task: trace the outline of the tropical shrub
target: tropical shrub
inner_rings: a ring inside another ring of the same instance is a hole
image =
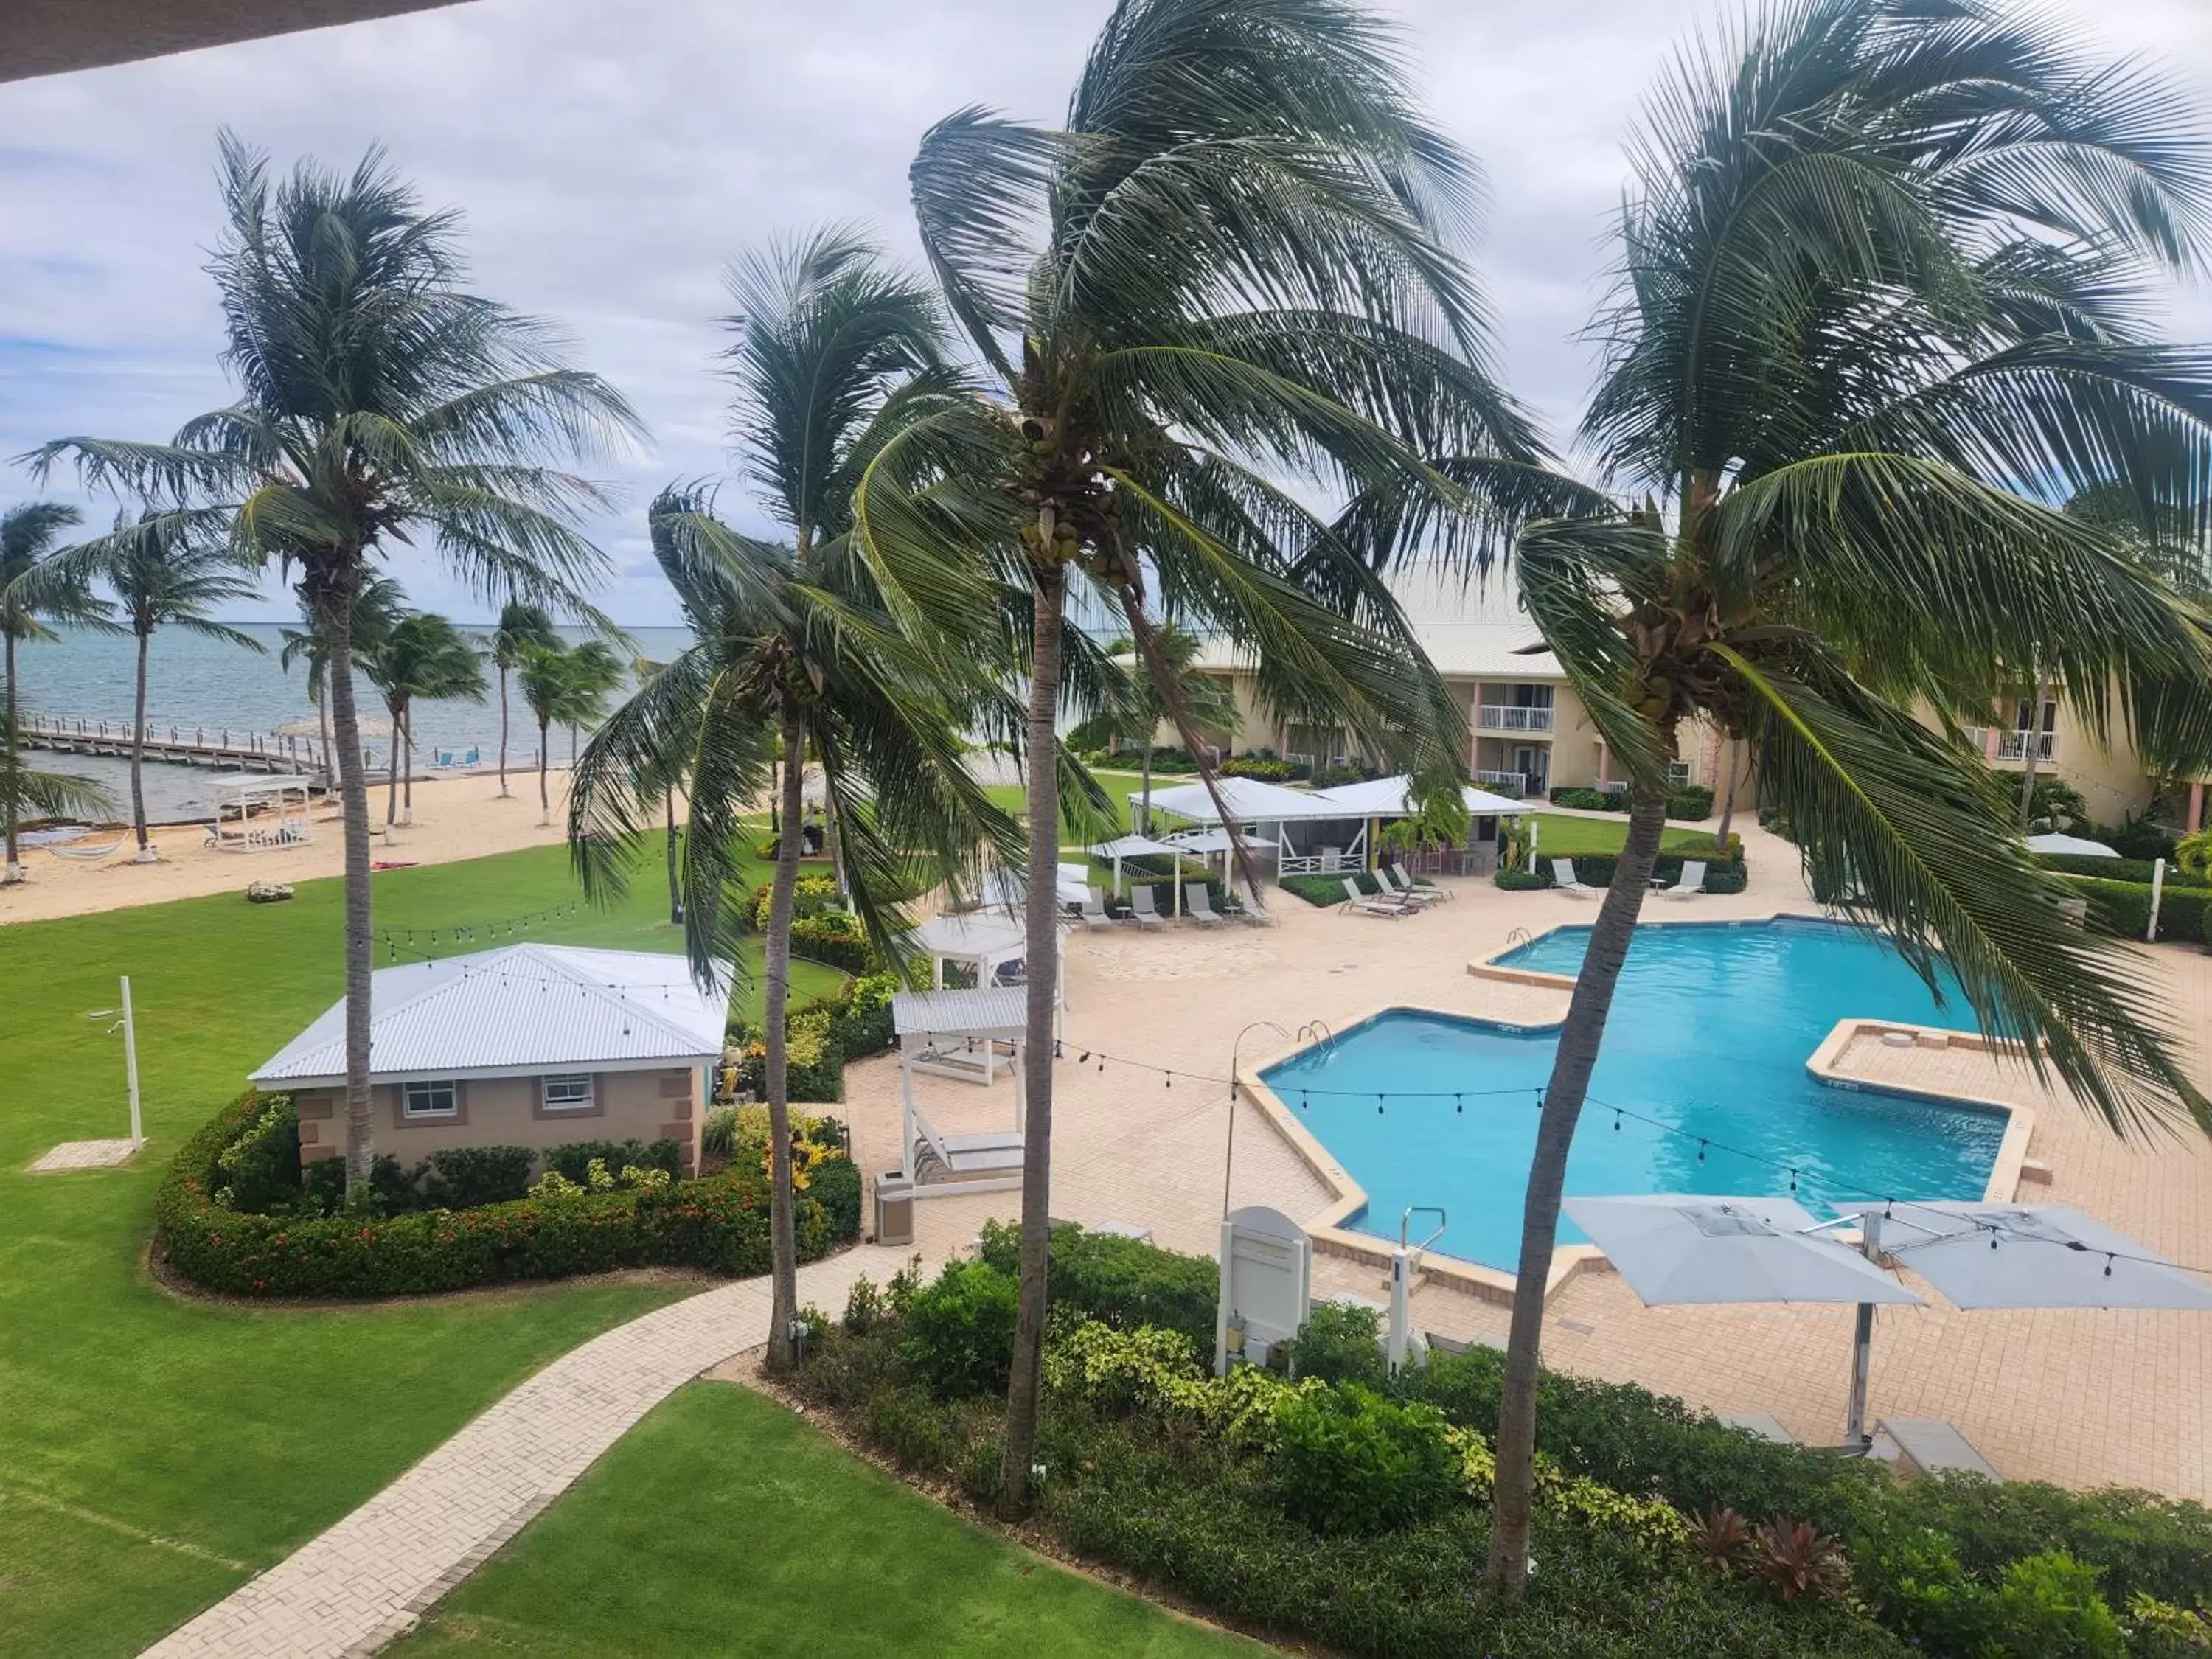
[[[1277,1443],[1270,1462],[1275,1489],[1287,1512],[1322,1533],[1371,1534],[1424,1521],[1439,1512],[1458,1493],[1461,1466],[1447,1438],[1443,1415],[1429,1406],[1396,1404],[1356,1383],[1286,1395],[1273,1413]]]
[[[2152,890],[2149,885],[2068,876],[2067,882],[2088,900],[2090,921],[2098,928],[2127,939],[2142,940],[2150,925]],[[2159,895],[2157,940],[2203,943],[2208,941],[2207,912],[2212,906],[2212,887],[2169,886]]]
[[[1986,1636],[1976,1650],[1977,1659],[2124,1659],[2128,1645],[2119,1620],[2099,1594],[2100,1572],[2059,1551],[2025,1558],[2011,1563],[1989,1602]]]
[[[2036,863],[2055,872],[2147,886],[2153,879],[2155,866],[2150,860],[2069,854],[2039,854]],[[2163,880],[2166,887],[2212,887],[2212,879],[2182,869],[2178,863],[2169,861]]]
[[[787,1098],[792,1102],[829,1103],[842,1100],[844,1054],[833,1036],[836,1019],[833,1007],[818,1001],[793,1011],[787,1021]],[[741,1024],[734,1031],[738,1050],[737,1080],[739,1087],[758,1097],[766,1094],[766,1048],[758,1030]]]
[[[564,1144],[546,1150],[544,1166],[578,1185],[587,1184],[588,1166],[596,1159],[617,1172],[628,1164],[663,1170],[673,1176],[682,1174],[684,1147],[675,1139],[663,1139],[647,1142],[633,1139],[586,1140]]]
[[[1679,787],[1668,793],[1666,816],[1671,819],[1701,820],[1711,816],[1714,802],[1714,791],[1708,786],[1691,785]]]
[[[2119,826],[2100,829],[2094,837],[2110,846],[2123,857],[2147,861],[2163,857],[2172,862],[2179,838],[2172,831],[2146,817],[2128,813]]]
[[[1623,792],[1609,793],[1586,787],[1556,787],[1548,791],[1548,800],[1553,805],[1577,810],[1601,811],[1626,810],[1626,795]]]
[[[734,1152],[739,1108],[734,1103],[712,1106],[702,1117],[701,1139],[702,1156],[727,1159]]]
[[[940,1395],[955,1397],[1003,1391],[1006,1384],[1016,1319],[1018,1280],[984,1261],[948,1262],[936,1280],[913,1295],[905,1312],[905,1357]]]
[[[443,1209],[398,1213],[253,1214],[219,1207],[213,1200],[221,1154],[263,1118],[263,1098],[250,1090],[186,1140],[166,1172],[155,1198],[155,1251],[166,1268],[204,1290],[245,1297],[374,1297],[416,1294],[643,1266],[686,1266],[735,1276],[763,1273],[769,1267],[767,1183],[757,1170],[738,1167],[714,1177],[516,1200],[462,1211]],[[848,1158],[819,1165],[797,1209],[798,1243],[802,1259],[811,1259],[859,1233],[861,1181]],[[313,1178],[338,1160],[325,1158],[308,1167]]]
[[[828,910],[793,921],[790,946],[795,955],[857,975],[870,975],[884,972],[888,965],[868,939],[859,919],[845,910]]]
[[[1285,760],[1250,756],[1242,756],[1224,760],[1218,769],[1220,775],[1243,777],[1285,783],[1297,778],[1302,769]]]
[[[1494,872],[1493,881],[1499,889],[1510,891],[1538,890],[1551,888],[1553,884],[1553,878],[1547,868],[1534,870],[1509,868],[1502,865]]]
[[[1312,1376],[1331,1383],[1357,1383],[1380,1388],[1388,1377],[1381,1346],[1381,1315],[1372,1308],[1339,1303],[1325,1303],[1312,1309],[1306,1322],[1283,1346],[1289,1372],[1294,1377]]]
[[[839,995],[830,1003],[830,1032],[845,1060],[864,1058],[891,1049],[896,1041],[890,1004],[900,986],[896,975],[886,972],[862,975],[849,981]]]
[[[244,1115],[237,1133],[216,1156],[212,1200],[218,1207],[263,1213],[298,1206],[301,1200],[300,1146],[296,1110],[289,1095],[273,1094],[262,1097]]]
[[[835,877],[803,874],[793,885],[793,921],[810,918],[842,908],[842,897]],[[753,889],[747,897],[744,915],[751,932],[765,933],[773,897],[773,884],[763,884]]]
[[[421,1185],[430,1206],[459,1210],[522,1198],[527,1190],[537,1156],[532,1149],[520,1146],[484,1146],[443,1149],[429,1155]]]
[[[1075,1224],[1061,1224],[1050,1230],[1048,1281],[1050,1306],[1126,1330],[1150,1325],[1182,1334],[1200,1355],[1212,1353],[1217,1324],[1218,1270],[1212,1258],[1183,1254],[1115,1234],[1091,1232]],[[987,1221],[981,1233],[980,1257],[1008,1276],[1018,1276],[1019,1246],[1017,1226]]]

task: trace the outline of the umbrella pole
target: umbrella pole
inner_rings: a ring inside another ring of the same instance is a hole
[[[1866,1430],[1866,1409],[1875,1305],[1863,1303],[1856,1305],[1850,1387],[1847,1414],[1846,1448],[1856,1450],[1869,1443]],[[1863,1248],[1868,1260],[1880,1265],[1880,1215],[1869,1210],[1862,1213]]]

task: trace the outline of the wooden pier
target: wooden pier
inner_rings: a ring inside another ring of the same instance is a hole
[[[328,760],[318,738],[149,722],[145,735],[144,757],[150,762],[305,775],[321,787],[327,787]],[[127,758],[133,749],[131,721],[24,714],[18,739],[24,747]]]

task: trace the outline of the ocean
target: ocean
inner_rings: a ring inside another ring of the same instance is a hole
[[[302,664],[288,672],[278,666],[282,624],[240,623],[239,629],[264,646],[260,653],[171,628],[153,636],[149,666],[148,727],[204,727],[212,732],[310,734],[316,726]],[[66,629],[57,640],[28,641],[18,648],[22,705],[26,714],[130,724],[133,706],[136,641],[130,635]],[[487,665],[488,696],[483,704],[428,701],[414,709],[417,775],[439,750],[477,748],[486,766],[496,759],[499,726],[496,677]],[[172,822],[213,815],[209,769],[149,762],[143,769],[149,820]],[[127,811],[128,763],[100,757],[45,753],[33,764],[88,777],[107,786]],[[509,766],[535,767],[538,734],[526,708],[510,687]],[[690,644],[688,631],[672,627],[629,629],[634,655],[665,661]],[[356,682],[365,724],[373,713],[378,721],[364,742],[380,766],[387,751],[379,695],[364,681]],[[556,764],[568,757],[566,733],[556,731],[551,746]],[[489,625],[463,626],[471,635],[489,635]],[[562,630],[572,641],[584,637],[582,630]]]

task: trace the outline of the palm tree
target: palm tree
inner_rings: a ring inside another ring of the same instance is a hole
[[[571,843],[584,848],[624,845],[640,834],[662,779],[678,770],[691,781],[691,820],[682,869],[688,945],[698,974],[718,973],[732,947],[729,899],[745,814],[781,759],[780,825],[764,954],[765,1079],[771,1130],[772,1365],[791,1364],[797,1312],[787,1048],[791,936],[807,759],[821,767],[829,822],[842,855],[849,902],[879,946],[896,958],[902,921],[886,896],[904,891],[917,864],[945,879],[963,880],[985,856],[1018,857],[1020,836],[965,769],[959,734],[979,684],[996,685],[1003,676],[905,635],[881,603],[850,545],[852,483],[886,434],[957,392],[937,365],[939,320],[927,289],[890,270],[869,241],[835,228],[746,261],[734,272],[733,370],[745,474],[790,540],[774,543],[741,535],[714,515],[711,498],[696,489],[664,492],[650,518],[656,556],[680,599],[696,644],[642,685],[589,747],[571,799]]]
[[[0,812],[11,824],[25,817],[104,817],[114,811],[116,804],[108,791],[94,781],[77,775],[50,773],[24,763],[12,723],[0,713]]]
[[[344,815],[348,1200],[365,1194],[373,1155],[368,1027],[372,939],[369,826],[352,674],[351,617],[362,582],[396,541],[430,546],[480,594],[514,596],[576,613],[590,611],[578,587],[604,570],[604,557],[576,529],[581,513],[605,505],[599,489],[548,463],[595,454],[640,428],[626,402],[598,377],[565,366],[545,325],[464,289],[455,214],[427,210],[374,149],[346,176],[304,162],[273,185],[265,157],[223,134],[219,169],[228,224],[211,264],[228,335],[225,362],[241,386],[239,402],[191,420],[166,445],[70,437],[46,445],[33,459],[41,471],[66,459],[93,484],[119,483],[223,525],[240,554],[283,569],[329,641],[328,686]]]
[[[1149,833],[1154,750],[1159,726],[1173,721],[1173,706],[1135,655],[1135,641],[1124,636],[1107,647],[1127,674],[1112,703],[1091,724],[1116,745],[1136,744],[1142,750],[1141,805],[1134,830],[1139,834]],[[1158,657],[1172,690],[1187,715],[1188,728],[1206,739],[1221,738],[1236,730],[1236,714],[1232,689],[1219,675],[1200,672],[1193,666],[1204,645],[1197,636],[1170,623],[1163,623],[1158,632]]]
[[[489,654],[497,672],[501,721],[498,768],[501,798],[509,796],[507,772],[509,729],[508,678],[519,664],[520,647],[526,641],[544,647],[561,643],[552,617],[542,606],[511,599],[503,605],[498,624],[488,641]]]
[[[910,426],[864,472],[857,508],[862,550],[906,625],[956,627],[981,604],[976,582],[1000,581],[1028,596],[1029,980],[1020,1310],[1012,1370],[1001,1510],[1016,1515],[1028,1505],[1042,1329],[1052,1115],[1056,735],[1070,594],[1116,617],[1193,751],[1201,748],[1159,648],[1157,608],[1249,653],[1264,698],[1291,719],[1349,727],[1366,749],[1414,765],[1437,750],[1465,764],[1465,721],[1418,650],[1375,564],[1448,519],[1504,531],[1524,481],[1554,491],[1522,414],[1492,383],[1475,285],[1448,245],[1477,193],[1471,164],[1412,109],[1393,36],[1347,0],[1119,0],[1092,49],[1059,131],[1024,125],[969,107],[930,130],[909,174],[923,247],[988,380],[975,398]],[[1355,511],[1334,521],[1314,513],[1289,480],[1355,497]],[[1422,464],[1424,454],[1460,457],[1457,477]]]
[[[404,755],[406,793],[404,822],[411,825],[412,710],[416,700],[483,702],[487,690],[480,653],[447,617],[434,613],[415,612],[405,615],[392,624],[377,646],[359,659],[362,672],[381,694],[392,724],[392,743],[388,765],[386,830],[392,825],[399,801]]]
[[[1511,1596],[1525,1588],[1538,1350],[1565,1163],[1663,827],[1667,764],[1686,726],[1706,720],[1750,747],[1763,799],[1787,817],[1814,888],[1887,939],[1929,983],[1947,963],[1983,1030],[2012,1039],[2117,1131],[2212,1121],[2119,945],[2066,925],[2054,901],[2067,890],[2026,856],[2007,789],[1956,734],[1985,718],[2008,664],[2048,677],[2093,732],[2122,721],[2154,765],[2212,753],[2205,623],[2106,533],[2055,505],[2097,479],[2122,482],[2138,516],[2212,520],[2212,365],[2148,334],[2147,279],[2206,256],[2212,165],[2182,95],[2141,68],[2105,69],[2027,13],[1884,0],[1794,0],[1752,21],[1723,52],[1689,54],[1651,104],[1620,229],[1621,294],[1600,325],[1608,355],[1583,433],[1623,495],[1527,528],[1516,550],[1523,600],[1632,784],[1628,831],[1562,1027],[1529,1175],[1498,1439],[1490,1579]]]
[[[228,546],[203,523],[181,522],[173,516],[144,510],[136,519],[119,514],[111,533],[72,552],[89,551],[98,579],[105,582],[136,641],[133,739],[131,758],[131,799],[138,862],[152,862],[155,855],[149,844],[142,781],[150,642],[156,629],[169,625],[259,653],[264,647],[251,635],[212,620],[208,612],[217,605],[259,597],[259,587]]]
[[[327,631],[316,612],[302,603],[302,627],[280,629],[279,667],[288,672],[295,662],[306,663],[307,695],[317,709],[325,767],[334,767],[326,695],[330,644]],[[349,617],[349,644],[356,662],[372,653],[407,607],[405,593],[397,580],[371,572],[364,575],[355,594]]]
[[[516,683],[539,728],[538,767],[542,825],[551,825],[548,776],[550,763],[550,732],[556,724],[568,726],[573,735],[579,726],[597,722],[605,712],[606,696],[623,678],[621,663],[611,649],[597,640],[586,640],[572,647],[557,642],[550,647],[524,640],[518,649]]]
[[[21,808],[34,799],[29,780],[51,776],[25,769],[19,761],[20,692],[16,660],[19,646],[26,641],[55,637],[45,623],[47,619],[83,622],[97,618],[101,611],[80,580],[48,589],[38,601],[29,599],[25,581],[52,557],[63,532],[81,520],[79,509],[64,502],[27,502],[0,516],[0,655],[4,657],[4,708],[0,708],[0,724],[4,724],[7,774],[16,784],[0,797],[0,836],[4,836],[5,869],[0,884],[12,884],[24,880],[18,840]]]

